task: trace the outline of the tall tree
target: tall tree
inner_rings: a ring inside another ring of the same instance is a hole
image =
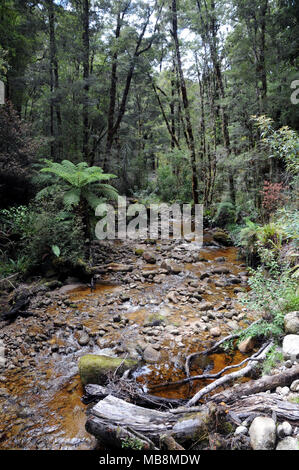
[[[57,54],[55,31],[55,17],[54,4],[53,0],[46,0],[46,2],[48,13],[49,27],[50,49],[50,88],[51,92],[50,101],[50,124],[51,146],[51,159],[58,161],[62,159],[63,153],[62,126],[62,121],[61,112],[58,93],[59,93],[59,72]],[[56,150],[55,148],[54,111],[55,109],[57,124],[57,134],[56,138],[58,143]]]
[[[83,107],[82,115],[83,125],[83,157],[86,162],[90,161],[89,160],[89,81],[90,63],[89,65],[90,57],[90,37],[89,33],[90,23],[90,0],[82,0],[82,29],[83,31],[82,35],[83,55],[82,53],[83,61]]]
[[[181,91],[184,110],[186,122],[186,129],[188,137],[189,146],[190,152],[190,160],[192,172],[192,188],[193,200],[194,204],[199,204],[199,197],[198,190],[199,192],[197,171],[196,154],[194,137],[190,114],[190,111],[188,97],[186,84],[183,71],[182,64],[178,34],[177,4],[176,0],[172,0],[171,4],[172,20],[172,27],[171,34],[173,38],[176,53],[177,69],[178,69],[179,81]]]

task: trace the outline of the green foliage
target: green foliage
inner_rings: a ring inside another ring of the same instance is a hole
[[[52,252],[56,255],[54,256],[58,257],[60,256],[60,248],[56,245],[52,245],[51,250],[52,248]]]
[[[299,243],[299,215],[298,211],[296,207],[292,208],[287,208],[279,209],[276,214],[277,223],[282,227],[285,234],[288,240],[292,240],[298,247]]]
[[[287,296],[286,294],[284,309],[285,312],[299,311],[299,296],[297,292],[298,291],[294,292],[290,292]]]
[[[60,163],[53,162],[49,160],[45,160],[48,166],[41,169],[41,173],[51,173],[57,176],[65,185],[63,198],[66,206],[70,208],[79,204],[82,199],[85,199],[90,207],[94,208],[105,199],[116,199],[118,195],[116,190],[110,184],[101,183],[117,176],[110,174],[105,174],[101,168],[96,166],[89,167],[86,162],[81,162],[76,165],[68,160],[64,160]],[[45,192],[39,193],[39,197],[45,194]]]
[[[255,336],[278,337],[283,333],[284,323],[284,316],[288,303],[288,299],[294,299],[296,296],[297,284],[285,271],[281,272],[278,263],[273,259],[268,261],[267,270],[264,266],[260,266],[255,270],[251,270],[251,275],[248,281],[251,291],[245,294],[241,300],[249,309],[256,311],[264,316],[269,318],[269,320],[263,320],[249,328],[247,332],[241,336],[241,341],[246,337]]]
[[[2,231],[16,234],[25,233],[27,228],[28,220],[28,213],[29,211],[27,206],[17,206],[15,207],[11,207],[7,209],[0,210],[0,222]]]
[[[76,265],[77,262],[84,257],[84,236],[82,224],[77,216],[65,210],[61,197],[57,196],[55,199],[33,202],[29,207],[21,206],[0,211],[1,230],[5,230],[8,234],[9,238],[8,248],[0,252],[1,264],[0,275],[5,276],[17,272],[23,274],[27,274],[44,265],[51,266],[55,259],[62,264]]]
[[[131,438],[127,437],[123,439],[121,444],[122,448],[127,449],[137,450],[141,450],[143,449],[143,445],[142,441],[137,438]]]
[[[262,375],[269,375],[274,367],[278,366],[284,359],[283,354],[277,347],[277,346],[273,345],[266,355],[266,359],[263,361],[262,368]]]
[[[58,259],[62,263],[69,263],[75,266],[79,259],[84,258],[84,238],[83,227],[78,217],[71,213],[65,212],[62,206],[62,202],[57,200],[44,201],[36,205],[31,206],[29,215],[31,223],[30,230],[23,239],[22,250],[30,260],[30,268],[33,269],[45,263],[51,265],[54,259]]]
[[[299,170],[299,139],[298,134],[287,126],[284,126],[277,130],[274,130],[273,125],[274,123],[272,119],[263,115],[264,116],[253,116],[254,121],[260,129],[263,143],[269,147],[273,153],[270,157],[283,158],[286,163],[287,170],[294,175],[298,174]]]
[[[165,154],[157,171],[157,193],[160,197],[162,201],[172,203],[170,202],[186,203],[191,202],[192,198],[191,174],[189,161],[185,157],[185,152],[177,149]]]
[[[215,217],[213,221],[218,227],[222,227],[223,228],[235,222],[236,213],[234,205],[230,202],[226,201],[219,204],[218,203],[217,211]]]
[[[267,262],[267,257],[271,259],[271,262],[280,255],[280,251],[282,248],[283,242],[287,240],[287,235],[282,224],[278,222],[274,222],[261,226],[247,218],[245,220],[245,226],[235,234],[236,243],[240,247],[242,255],[246,257],[248,264],[254,264],[253,260],[261,259],[264,258],[264,261]]]

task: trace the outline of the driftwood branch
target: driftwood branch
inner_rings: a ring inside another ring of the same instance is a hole
[[[258,320],[254,322],[249,326],[249,327],[244,330],[240,332],[229,335],[223,338],[212,346],[212,347],[206,350],[193,353],[188,356],[187,357],[185,363],[185,372],[187,377],[190,377],[190,369],[191,361],[195,358],[201,355],[207,355],[211,353],[216,351],[222,344],[233,339],[237,338],[242,334],[246,332],[250,328],[254,325],[260,322],[262,320]]]
[[[254,361],[251,361],[247,366],[240,370],[226,375],[208,385],[195,394],[187,403],[187,406],[192,406],[196,404],[203,396],[217,388],[227,383],[245,376],[251,372],[255,366]],[[256,353],[251,357],[258,359],[264,359],[267,353],[274,343],[270,342],[265,345]]]
[[[250,357],[249,357],[240,362],[240,363],[224,367],[224,368],[217,373],[213,374],[204,374],[192,376],[189,377],[178,381],[172,382],[167,382],[150,387],[149,386],[150,390],[159,389],[168,386],[173,386],[180,385],[196,380],[204,380],[211,379],[213,380],[219,378],[225,372],[232,369],[241,367],[241,366],[250,361],[253,361],[258,362],[263,360],[262,358]]]
[[[242,384],[240,384],[232,389],[231,388],[220,393],[214,395],[209,399],[215,403],[219,403],[224,402],[227,404],[233,403],[243,397],[255,394],[269,390],[274,390],[276,387],[290,385],[291,382],[299,378],[299,365],[296,365],[291,368],[283,371],[284,372],[270,376],[264,376],[259,379],[255,380]]]
[[[98,401],[109,395],[125,400],[129,400],[133,402],[137,405],[144,406],[155,409],[168,409],[172,407],[182,406],[188,400],[173,399],[165,398],[148,394],[143,392],[132,384],[132,388],[130,391],[130,382],[121,380],[117,385],[111,383],[106,387],[94,384],[85,385],[85,394],[83,398],[84,403],[89,403]]]

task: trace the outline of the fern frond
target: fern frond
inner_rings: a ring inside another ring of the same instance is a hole
[[[112,186],[108,184],[103,183],[99,183],[93,188],[97,190],[95,191],[98,193],[102,196],[106,198],[106,199],[117,200],[118,196],[118,193],[116,189]]]
[[[71,188],[71,189],[65,192],[63,198],[64,202],[67,207],[75,206],[79,204],[80,201],[81,191],[79,188]]]

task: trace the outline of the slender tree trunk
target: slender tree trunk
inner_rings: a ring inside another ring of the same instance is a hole
[[[266,113],[267,86],[267,80],[265,60],[265,45],[266,23],[266,18],[268,6],[268,0],[264,0],[261,9],[261,34],[260,57],[260,68],[261,90],[261,101],[260,108],[261,114]]]
[[[217,26],[215,14],[215,1],[211,0],[211,12],[206,11],[210,24],[206,27],[207,35],[203,37],[208,38],[212,61],[220,96],[222,102],[220,108],[222,123],[222,129],[224,145],[226,150],[227,158],[230,161],[231,153],[231,149],[229,132],[228,125],[228,116],[224,102],[225,98],[225,93],[223,80],[219,56],[217,48]],[[236,198],[235,193],[234,181],[232,169],[228,166],[228,178],[230,198],[233,205],[235,205]],[[201,2],[198,0],[197,3],[199,11],[202,20],[204,22],[201,11]]]
[[[154,38],[153,34],[151,38],[146,46],[142,49],[143,40],[147,29],[150,22],[151,17],[154,10],[152,8],[148,13],[137,41],[134,53],[132,57],[127,75],[125,84],[119,109],[118,114],[115,121],[113,125],[110,129],[109,135],[109,139],[107,139],[105,156],[103,163],[103,168],[106,173],[109,169],[109,160],[111,155],[111,151],[114,139],[118,131],[125,113],[126,109],[127,101],[130,89],[133,76],[137,62],[139,56],[150,49],[152,45]],[[162,8],[160,8],[157,15],[156,24],[154,28],[154,32],[156,32],[157,26],[160,16]],[[123,12],[124,13],[128,7],[130,2]],[[110,126],[112,122],[111,115],[110,117],[111,121]]]
[[[83,32],[82,36],[83,52],[83,79],[84,83],[83,92],[83,107],[82,111],[83,133],[83,148],[82,150],[84,159],[87,163],[89,160],[89,107],[88,103],[89,97],[89,73],[90,69],[89,65],[90,49],[89,24],[90,20],[90,9],[89,0],[83,0],[82,22]]]
[[[59,99],[57,96],[53,97],[53,94],[59,92],[59,70],[58,65],[56,44],[55,31],[55,16],[53,0],[47,0],[50,40],[50,83],[51,93],[50,116],[50,129],[52,141],[51,142],[51,157],[57,161],[61,161],[63,154],[62,131],[62,120]],[[55,143],[54,139],[55,135],[54,122],[54,114],[56,114],[57,131],[56,140],[57,144],[57,149],[55,149]]]
[[[108,113],[107,126],[107,130],[106,151],[105,149],[106,156],[106,160],[109,160],[113,141],[114,137],[114,120],[116,100],[117,84],[117,75],[118,57],[118,53],[117,49],[118,45],[117,42],[120,36],[121,26],[121,12],[119,11],[117,15],[117,24],[115,32],[115,50],[112,57],[111,77],[110,82],[110,99]]]
[[[197,174],[196,157],[195,145],[193,132],[190,115],[189,103],[187,93],[186,85],[183,72],[181,58],[178,36],[177,13],[177,4],[176,0],[172,0],[172,30],[171,32],[174,40],[178,70],[184,110],[185,114],[186,124],[186,128],[190,145],[190,158],[192,174],[192,189],[194,205],[199,203],[199,191]]]

